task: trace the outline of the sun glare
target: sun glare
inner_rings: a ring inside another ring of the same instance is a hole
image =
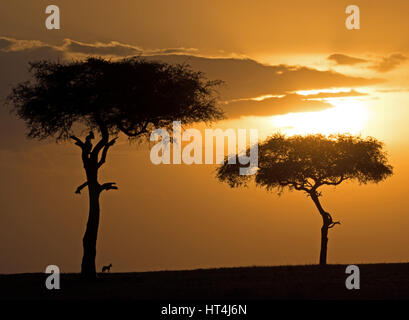
[[[272,123],[279,131],[289,135],[300,134],[309,134],[320,133],[326,135],[341,133],[360,134],[367,120],[369,115],[367,107],[364,101],[355,99],[329,99],[326,101],[333,105],[333,107],[322,111],[315,112],[293,113],[279,116],[275,116],[271,118]]]

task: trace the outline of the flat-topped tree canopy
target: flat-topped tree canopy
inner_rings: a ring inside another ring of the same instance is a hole
[[[130,137],[136,137],[148,133],[156,127],[168,127],[175,119],[187,124],[200,121],[211,122],[223,118],[223,113],[216,105],[217,95],[215,89],[221,81],[208,81],[201,72],[196,72],[186,65],[171,65],[159,62],[146,61],[141,58],[131,58],[118,61],[112,61],[99,58],[89,58],[84,61],[76,61],[68,63],[61,63],[42,61],[29,64],[33,77],[32,81],[22,83],[15,87],[9,97],[9,101],[18,117],[25,120],[28,130],[28,137],[40,139],[51,137],[61,140],[69,138],[72,134],[74,124],[83,124],[89,129],[106,130],[112,134],[124,133]]]
[[[139,58],[133,58],[116,61],[112,61],[99,58],[89,58],[84,61],[76,61],[65,64],[45,61],[31,63],[30,70],[33,76],[33,80],[21,83],[14,88],[8,99],[13,111],[26,123],[28,137],[37,139],[54,138],[58,141],[71,138],[81,150],[81,156],[87,180],[77,187],[75,193],[79,195],[84,188],[88,188],[89,202],[89,212],[87,226],[83,240],[84,252],[81,267],[81,275],[86,278],[94,279],[96,275],[95,257],[100,213],[99,199],[102,192],[119,189],[115,182],[99,183],[99,169],[106,161],[108,151],[115,143],[118,134],[122,132],[130,138],[148,137],[154,128],[169,128],[175,120],[185,124],[216,121],[223,117],[223,112],[217,106],[218,99],[215,88],[221,81],[208,81],[202,73],[193,71],[188,65],[173,65],[157,62],[149,62]],[[74,135],[76,130],[88,131],[88,135],[82,140]],[[100,135],[98,142],[93,144],[95,137],[94,131]]]
[[[254,177],[256,184],[269,190],[276,189],[280,192],[286,187],[290,189],[302,190],[308,192],[314,190],[323,185],[337,185],[346,180],[356,180],[361,183],[380,182],[392,174],[392,168],[388,163],[386,154],[383,150],[383,144],[372,137],[365,138],[344,134],[334,135],[327,137],[320,134],[303,136],[299,135],[287,137],[281,134],[276,134],[258,145],[258,159],[259,167]],[[247,176],[239,175],[238,164],[229,164],[226,159],[225,164],[218,169],[217,176],[219,180],[229,183],[233,188],[247,183],[253,176]]]
[[[320,264],[325,266],[327,258],[328,230],[341,222],[334,221],[331,214],[323,209],[319,199],[322,194],[317,189],[325,185],[335,186],[347,180],[356,180],[360,183],[379,182],[392,175],[392,166],[388,164],[387,156],[382,143],[371,137],[365,139],[358,136],[342,134],[327,137],[319,134],[303,136],[299,135],[288,137],[281,134],[276,134],[258,145],[258,169],[254,175],[240,175],[238,155],[230,155],[236,158],[236,163],[229,163],[229,157],[226,157],[225,162],[217,169],[217,178],[221,181],[228,183],[231,187],[237,187],[245,185],[254,178],[256,185],[271,190],[277,190],[279,194],[285,189],[304,191],[312,199],[322,218]]]

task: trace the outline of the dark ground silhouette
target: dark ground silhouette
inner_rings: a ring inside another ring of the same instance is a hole
[[[409,263],[394,263],[392,264],[359,264],[361,277],[360,282],[361,290],[347,290],[344,283],[349,274],[345,274],[346,265],[254,267],[210,269],[203,269],[188,271],[172,271],[129,273],[109,273],[99,274],[99,279],[94,282],[82,280],[79,274],[61,274],[61,290],[47,290],[45,286],[45,280],[48,275],[38,273],[32,274],[0,275],[0,300],[43,300],[89,300],[112,299],[159,300],[200,300],[233,299],[255,300],[282,299],[350,299],[354,300],[371,299],[409,299]]]

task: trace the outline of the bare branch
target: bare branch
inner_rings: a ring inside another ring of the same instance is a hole
[[[104,146],[108,143],[109,135],[108,128],[102,123],[100,123],[99,126],[101,135],[101,139],[99,141],[95,146],[91,152],[91,157],[94,157],[92,158],[97,159],[99,153]]]
[[[333,228],[335,225],[340,224],[338,225],[342,224],[338,221],[334,221],[336,222],[332,222],[329,226],[328,228]]]
[[[101,191],[106,190],[117,190],[118,188],[118,187],[114,185],[117,183],[113,182],[107,182],[109,183],[105,183],[99,187]]]
[[[71,138],[71,139],[75,141],[75,145],[79,146],[79,147],[83,148],[85,147],[85,143],[80,140],[80,139],[73,135],[69,137]]]
[[[302,185],[300,184],[298,184],[294,182],[295,183],[288,183],[293,186],[295,190],[300,191],[304,191],[308,193],[310,193],[310,190]],[[284,186],[287,184],[282,185]]]
[[[82,152],[82,159],[85,167],[87,165],[89,157],[89,153],[92,147],[92,145],[90,142],[90,138],[89,140],[90,135],[88,136],[87,137],[85,142],[82,141],[77,137],[73,135],[70,138],[75,141],[75,145],[79,146],[81,148]]]
[[[313,186],[313,184],[307,179],[309,178],[307,178],[304,183],[306,186],[310,187],[310,190]]]
[[[113,146],[118,138],[119,137],[115,137],[115,138],[108,142],[105,146],[102,153],[100,161],[98,163],[98,167],[100,167],[105,163],[106,159],[107,153],[110,147]]]
[[[334,182],[328,181],[323,181],[319,184],[324,185],[334,185],[334,186],[338,185],[344,181],[345,179],[343,175],[342,174],[339,180]]]
[[[76,194],[80,194],[82,189],[86,187],[87,185],[88,187],[88,182],[83,183],[82,185],[78,186],[75,192]]]
[[[326,212],[324,213],[326,214],[329,221],[328,229],[329,228],[333,228],[335,225],[340,224],[338,225],[342,224],[338,221],[333,221],[333,219],[330,213]]]

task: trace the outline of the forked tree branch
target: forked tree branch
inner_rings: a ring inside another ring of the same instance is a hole
[[[304,191],[308,193],[310,192],[310,189],[307,188],[301,184],[298,184],[294,182],[295,183],[291,183],[289,184],[293,186],[295,190],[300,191]]]
[[[328,228],[332,228],[336,225],[339,224],[340,225],[341,224],[340,221],[337,221],[333,222],[330,224]]]
[[[338,221],[333,221],[333,219],[330,213],[324,210],[319,200],[320,195],[316,190],[312,190],[309,194],[316,206],[319,212],[323,219],[325,225],[329,228],[333,228],[335,225],[340,224],[342,224]]]
[[[93,136],[92,131],[87,137],[84,143],[83,141],[82,141],[77,137],[73,135],[69,137],[75,141],[75,145],[79,146],[81,148],[82,152],[82,159],[85,167],[87,165],[89,157],[90,151],[92,148],[91,140]]]
[[[338,225],[342,224],[338,221],[333,221],[333,219],[331,215],[329,214],[331,213],[325,212],[327,215],[329,221],[329,225],[328,228],[333,228],[335,225],[340,224]]]
[[[88,182],[83,183],[82,185],[78,186],[75,192],[76,194],[80,194],[82,189],[86,187],[87,185],[88,187]]]
[[[334,186],[338,185],[344,181],[345,180],[344,175],[341,175],[340,179],[337,181],[333,182],[329,181],[325,181],[325,180],[320,182],[319,185],[334,185]]]
[[[107,190],[117,190],[118,188],[118,187],[114,185],[117,183],[113,182],[107,182],[109,183],[104,183],[104,184],[100,186],[100,190],[102,191]]]
[[[109,135],[108,128],[102,123],[99,124],[99,125],[101,136],[101,138],[95,146],[91,152],[91,157],[94,157],[92,158],[97,159],[99,153],[102,149],[108,143]]]
[[[69,137],[76,142],[75,143],[75,144],[83,149],[85,147],[85,143],[83,142],[77,137],[73,135]]]
[[[105,163],[106,159],[107,153],[110,147],[113,146],[118,138],[119,137],[115,137],[115,138],[108,142],[105,146],[102,152],[101,158],[99,162],[98,163],[98,167],[100,167]]]

